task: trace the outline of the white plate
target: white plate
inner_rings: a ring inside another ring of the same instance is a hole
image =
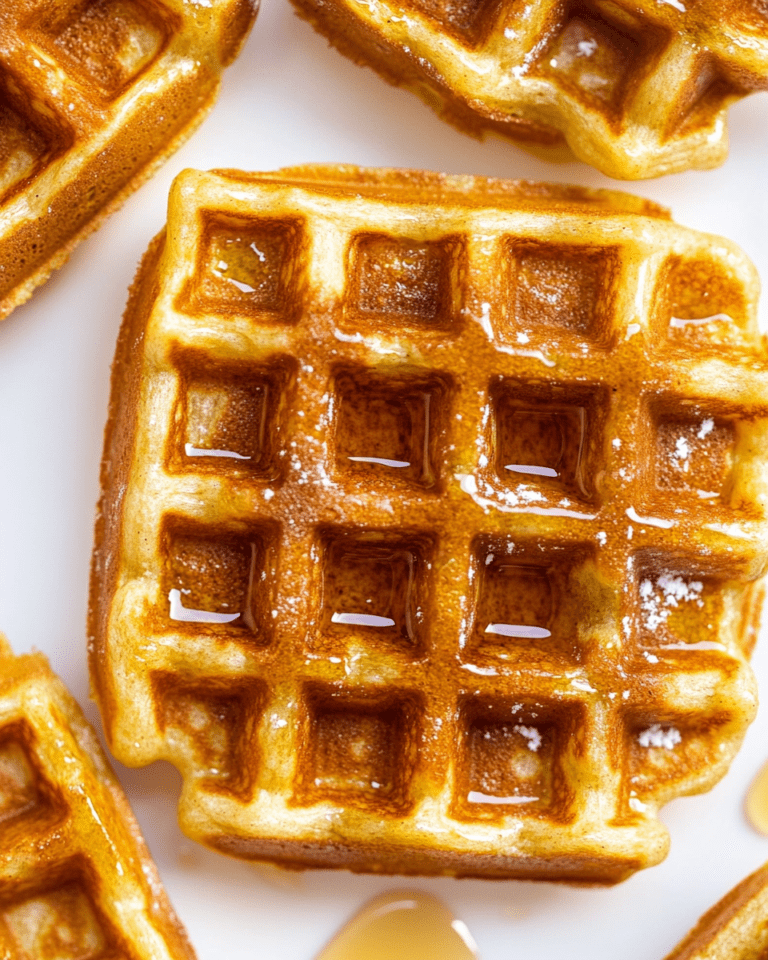
[[[420,101],[343,58],[293,14],[287,0],[267,0],[243,54],[225,76],[221,100],[195,137],[95,235],[80,246],[65,269],[0,326],[0,624],[17,651],[43,649],[95,723],[99,718],[88,697],[84,622],[92,531],[111,357],[128,286],[144,248],[164,222],[166,190],[183,167],[267,169],[313,161],[333,161],[618,186],[580,163],[555,167],[533,159],[502,140],[474,141],[443,123]],[[751,777],[768,755],[768,711],[761,712],[727,778],[707,796],[677,800],[662,813],[673,837],[668,861],[612,889],[577,889],[545,884],[359,877],[330,871],[288,874],[233,861],[200,848],[181,836],[174,816],[180,778],[167,764],[136,771],[118,768],[168,890],[202,960],[311,959],[336,928],[369,896],[392,887],[417,887],[438,894],[466,922],[478,941],[483,960],[660,960],[713,902],[768,857],[768,840],[756,836],[743,820],[742,799]],[[623,187],[671,206],[679,222],[735,239],[768,278],[768,94],[746,99],[731,112],[732,154],[723,169]],[[764,635],[753,660],[760,681],[768,683],[768,638]]]

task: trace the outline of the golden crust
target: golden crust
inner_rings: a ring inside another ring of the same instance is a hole
[[[110,214],[188,138],[212,106],[219,88],[221,71],[235,57],[255,17],[258,0],[218,0],[206,6],[177,0],[98,0],[44,4],[37,0],[23,0],[0,6],[0,318],[5,317],[66,261],[75,246]]]
[[[476,137],[491,131],[508,137],[524,148],[550,160],[580,159],[617,179],[641,179],[691,169],[705,169],[720,165],[727,158],[727,108],[753,90],[768,89],[768,8],[748,0],[673,0],[535,0],[526,4],[510,0],[375,0],[293,0],[298,12],[346,56],[377,71],[388,81],[417,93],[447,121]]]
[[[148,960],[194,960],[195,955],[168,900],[132,812],[92,730],[77,705],[40,654],[15,657],[0,634],[0,920],[0,952],[4,956],[33,956],[40,960],[67,955],[82,957],[116,955]]]
[[[150,247],[130,296],[114,366],[91,587],[91,671],[109,742],[120,761],[135,765],[168,758],[184,775],[180,819],[187,834],[229,854],[297,866],[339,866],[357,870],[613,882],[664,857],[669,842],[656,810],[673,797],[709,789],[726,770],[756,709],[749,663],[766,561],[766,350],[756,328],[757,281],[752,266],[731,243],[677,226],[661,208],[611,192],[400,171],[305,166],[274,174],[184,172],[172,186],[167,229]]]

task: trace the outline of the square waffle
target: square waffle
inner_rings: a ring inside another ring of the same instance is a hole
[[[390,82],[414,90],[445,119],[475,136],[492,130],[549,159],[577,158],[618,179],[636,179],[720,165],[727,157],[727,108],[749,92],[768,89],[768,3],[760,0],[440,0],[293,0],[298,12],[342,52],[361,64],[371,66]]]
[[[187,138],[212,106],[219,87],[222,68],[234,59],[256,15],[258,0],[215,0],[191,3],[181,0],[14,0],[0,4],[0,305],[0,320],[28,298],[36,287],[65,262],[75,245],[113,211]]]
[[[679,945],[664,960],[761,960],[768,950],[768,925],[765,920],[768,913],[768,865],[764,865],[740,883],[707,912]]]
[[[674,796],[705,790],[723,775],[756,708],[749,663],[766,557],[767,353],[754,325],[757,284],[753,268],[733,244],[674,225],[659,207],[625,195],[563,187],[346,167],[305,167],[274,174],[184,172],[172,187],[167,231],[153,241],[126,311],[115,362],[92,578],[90,625],[92,678],[112,749],[129,766],[166,758],[182,771],[181,827],[193,838],[242,857],[366,870],[613,882],[664,857],[669,841],[656,809]]]
[[[0,638],[0,956],[13,960],[194,960],[195,956],[168,901],[132,813],[93,732],[78,707],[41,654],[14,657],[4,638]]]

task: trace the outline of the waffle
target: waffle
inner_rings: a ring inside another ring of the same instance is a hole
[[[0,317],[5,317],[66,261],[74,246],[125,200],[191,133],[211,107],[218,90],[222,67],[234,60],[256,14],[258,0],[55,0],[16,0],[0,3]]]
[[[575,157],[618,179],[637,179],[718,166],[727,158],[727,108],[751,91],[768,89],[768,7],[764,0],[564,0],[328,0],[293,0],[298,12],[343,53],[359,63],[371,66],[390,82],[414,90],[447,121],[476,136],[492,131],[514,139],[518,144],[547,159],[562,160]]]
[[[768,949],[768,926],[765,921],[768,910],[768,865],[764,865],[739,884],[703,916],[687,936],[668,956],[665,960],[761,960]]]
[[[309,166],[271,174],[184,172],[172,187],[167,231],[151,244],[131,295],[116,353],[92,578],[89,637],[93,683],[112,749],[129,766],[167,758],[185,777],[179,816],[187,834],[215,848],[247,858],[360,870],[613,882],[664,857],[669,841],[656,809],[674,796],[708,789],[725,771],[755,710],[754,681],[745,657],[752,646],[766,556],[765,468],[768,397],[765,348],[755,329],[756,278],[744,256],[730,243],[678,227],[655,205],[615,193],[424,173]]]
[[[78,707],[41,654],[14,657],[4,638],[0,636],[0,913],[0,955],[9,960],[143,960],[194,960],[195,956],[170,905],[127,802],[90,727]]]

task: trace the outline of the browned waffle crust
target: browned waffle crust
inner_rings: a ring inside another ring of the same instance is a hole
[[[768,863],[741,882],[700,919],[684,940],[669,954],[666,960],[763,960],[768,954]]]
[[[184,173],[172,188],[167,231],[152,243],[130,297],[115,362],[91,593],[91,663],[94,686],[113,752],[128,765],[167,757],[184,774],[181,825],[194,838],[239,856],[354,869],[611,882],[663,858],[669,842],[656,810],[673,797],[707,789],[725,772],[756,706],[748,660],[765,562],[766,354],[755,327],[756,278],[746,258],[730,243],[676,226],[659,208],[623,194],[423,173],[306,166],[276,174]]]
[[[35,288],[65,262],[75,245],[109,214],[184,141],[209,110],[219,89],[221,69],[233,60],[255,17],[259,0],[211,0],[205,3],[172,0],[10,0],[0,5],[0,320],[28,298]]]
[[[168,901],[132,813],[91,729],[78,707],[41,654],[14,657],[4,638],[0,635],[0,956],[14,960],[119,960],[194,960],[195,955]]]
[[[446,119],[470,133],[497,132],[550,159],[566,159],[571,154],[620,180],[646,178],[693,168],[708,168],[722,164],[727,154],[727,107],[753,90],[768,89],[768,6],[764,0],[374,0],[292,0],[301,14],[353,61],[373,67],[389,81],[413,90]]]

